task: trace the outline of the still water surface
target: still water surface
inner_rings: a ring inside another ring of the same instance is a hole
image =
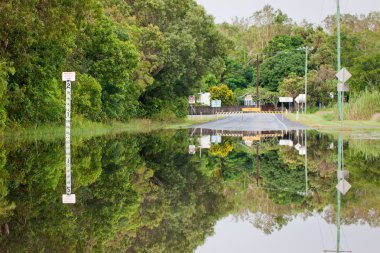
[[[144,134],[123,134],[90,138],[74,138],[72,142],[72,186],[78,202],[74,205],[62,205],[62,195],[65,191],[65,176],[64,139],[42,140],[4,141],[0,151],[0,221],[1,227],[0,252],[229,252],[290,252],[322,252],[326,250],[346,250],[358,253],[379,253],[380,223],[380,140],[347,139],[343,141],[344,169],[350,173],[345,179],[353,187],[344,195],[339,194],[337,188],[337,141],[335,137],[311,131],[286,132],[227,132],[192,129],[163,131]]]

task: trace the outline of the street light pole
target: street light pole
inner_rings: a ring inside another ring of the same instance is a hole
[[[256,107],[258,108],[260,107],[259,102],[259,56],[257,53],[256,64]]]
[[[305,55],[306,53],[305,60],[305,105],[304,112],[306,115],[307,103],[307,91],[308,75],[308,48],[306,45],[305,50]]]
[[[340,28],[340,0],[337,0],[337,11],[336,15],[337,29],[337,71],[338,73],[341,69],[341,47]],[[342,92],[340,91],[338,91],[338,104],[339,118],[341,122],[341,126],[342,124],[343,119],[342,102]]]

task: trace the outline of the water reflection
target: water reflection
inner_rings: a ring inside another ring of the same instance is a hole
[[[337,203],[337,149],[339,141],[328,135],[322,135],[316,132],[226,132],[195,129],[176,131],[167,131],[138,135],[125,134],[72,140],[73,191],[78,195],[77,205],[62,205],[61,195],[65,185],[65,153],[63,140],[10,143],[3,143],[0,152],[0,223],[1,227],[0,248],[5,252],[188,252],[199,251],[220,234],[217,226],[228,217],[247,223],[251,230],[240,230],[240,237],[245,238],[245,231],[250,239],[269,240],[274,246],[279,238],[290,242],[289,228],[307,234],[305,231],[319,231],[318,226],[311,221],[318,220],[326,226],[335,226],[339,220],[343,231],[355,226],[375,228],[362,233],[367,239],[379,232],[380,222],[379,199],[380,141],[342,140],[345,170],[350,171],[349,181],[354,187]],[[233,246],[241,252],[257,250],[261,252],[272,252],[264,245],[258,249],[253,246],[245,250],[238,245]],[[287,246],[303,249],[295,252],[312,252],[307,245],[300,243]],[[331,242],[324,245],[314,238],[319,243],[318,252],[336,248]],[[355,243],[364,239],[360,236],[351,238],[350,245],[355,253]],[[325,240],[332,237],[331,232],[322,226],[322,234]],[[191,152],[190,145],[194,145],[196,153]],[[230,242],[224,238],[219,245]],[[372,246],[368,241],[366,248]],[[339,203],[341,208],[338,216]]]

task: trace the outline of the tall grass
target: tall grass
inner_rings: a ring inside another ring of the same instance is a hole
[[[370,120],[374,114],[380,112],[380,91],[374,91],[370,92],[366,91],[351,97],[349,103],[345,104],[344,111],[344,118],[348,120]]]

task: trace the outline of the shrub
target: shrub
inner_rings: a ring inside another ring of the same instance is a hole
[[[352,97],[351,98],[348,104],[345,104],[344,111],[344,118],[348,120],[367,120],[371,119],[374,114],[380,111],[380,98],[379,100],[380,92],[376,91],[370,92],[366,91],[364,92]]]

